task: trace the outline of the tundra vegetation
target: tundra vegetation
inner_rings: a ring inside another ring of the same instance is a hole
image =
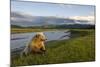
[[[58,40],[46,42],[46,53],[44,54],[30,54],[26,56],[24,56],[21,58],[20,59],[19,55],[13,56],[11,56],[11,66],[18,66],[29,65],[33,65],[48,64],[64,63],[79,62],[94,61],[95,61],[95,30],[93,29],[62,29],[65,30],[70,30],[71,34],[71,38],[67,40],[66,39],[62,40],[59,40],[58,42]],[[17,28],[17,33],[29,32],[31,31],[30,30],[32,31],[30,32],[34,31],[45,31],[50,30],[52,29],[34,29],[32,30],[30,29],[29,31],[29,29],[25,30],[27,29],[23,29],[23,32],[20,28],[19,31]],[[12,27],[11,32],[16,33],[16,32]],[[58,29],[54,29],[52,30],[57,30]]]

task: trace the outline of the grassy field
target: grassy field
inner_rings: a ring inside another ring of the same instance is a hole
[[[95,31],[92,29],[87,30],[83,29],[73,29],[69,31],[71,31],[71,38],[68,40],[64,39],[66,40],[54,41],[50,41],[46,43],[46,48],[47,50],[45,54],[44,55],[38,54],[31,54],[27,56],[23,56],[21,59],[19,56],[15,56],[11,57],[11,66],[17,66],[21,65],[19,66],[28,65],[36,65],[45,64],[49,64],[64,63],[78,62],[93,61],[95,60]]]
[[[32,32],[36,32],[47,31],[51,31],[52,30],[53,31],[58,29],[36,29],[28,28],[30,29],[27,28],[23,29],[15,28],[11,28],[11,32],[12,34],[19,33],[23,33]],[[65,29],[61,29],[59,30],[63,30]]]

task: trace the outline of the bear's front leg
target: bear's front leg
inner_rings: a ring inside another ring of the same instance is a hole
[[[46,52],[46,50],[44,45],[43,43],[40,49],[44,55]]]

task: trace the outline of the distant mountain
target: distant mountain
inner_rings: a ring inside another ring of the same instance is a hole
[[[34,16],[27,14],[15,12],[11,12],[11,24],[14,25],[18,25],[26,27],[29,26],[37,26],[50,25],[62,25],[66,24],[64,25],[73,24],[89,24],[91,23],[87,20],[78,20],[80,19],[76,20],[71,18],[65,18],[50,16]]]
[[[64,25],[49,25],[43,26],[45,25],[41,26],[33,26],[25,27],[17,25],[11,25],[12,28],[28,28],[41,29],[95,29],[95,25],[85,24],[71,24],[67,25],[63,24]]]
[[[60,28],[64,29],[68,28],[69,29],[94,29],[95,27],[95,25],[85,24],[70,24],[68,25],[60,25],[56,26],[57,29],[61,29]]]
[[[50,25],[61,25],[66,24],[64,25],[73,24],[90,24],[88,22],[90,21],[84,20],[77,20],[68,18],[64,18],[51,16],[32,16],[28,14],[21,13],[15,12],[11,12],[11,24],[14,25],[19,25],[27,27],[28,26],[37,26]]]

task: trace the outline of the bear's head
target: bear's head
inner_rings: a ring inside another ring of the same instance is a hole
[[[47,39],[43,32],[38,32],[34,37],[36,40],[41,41],[46,41]]]

